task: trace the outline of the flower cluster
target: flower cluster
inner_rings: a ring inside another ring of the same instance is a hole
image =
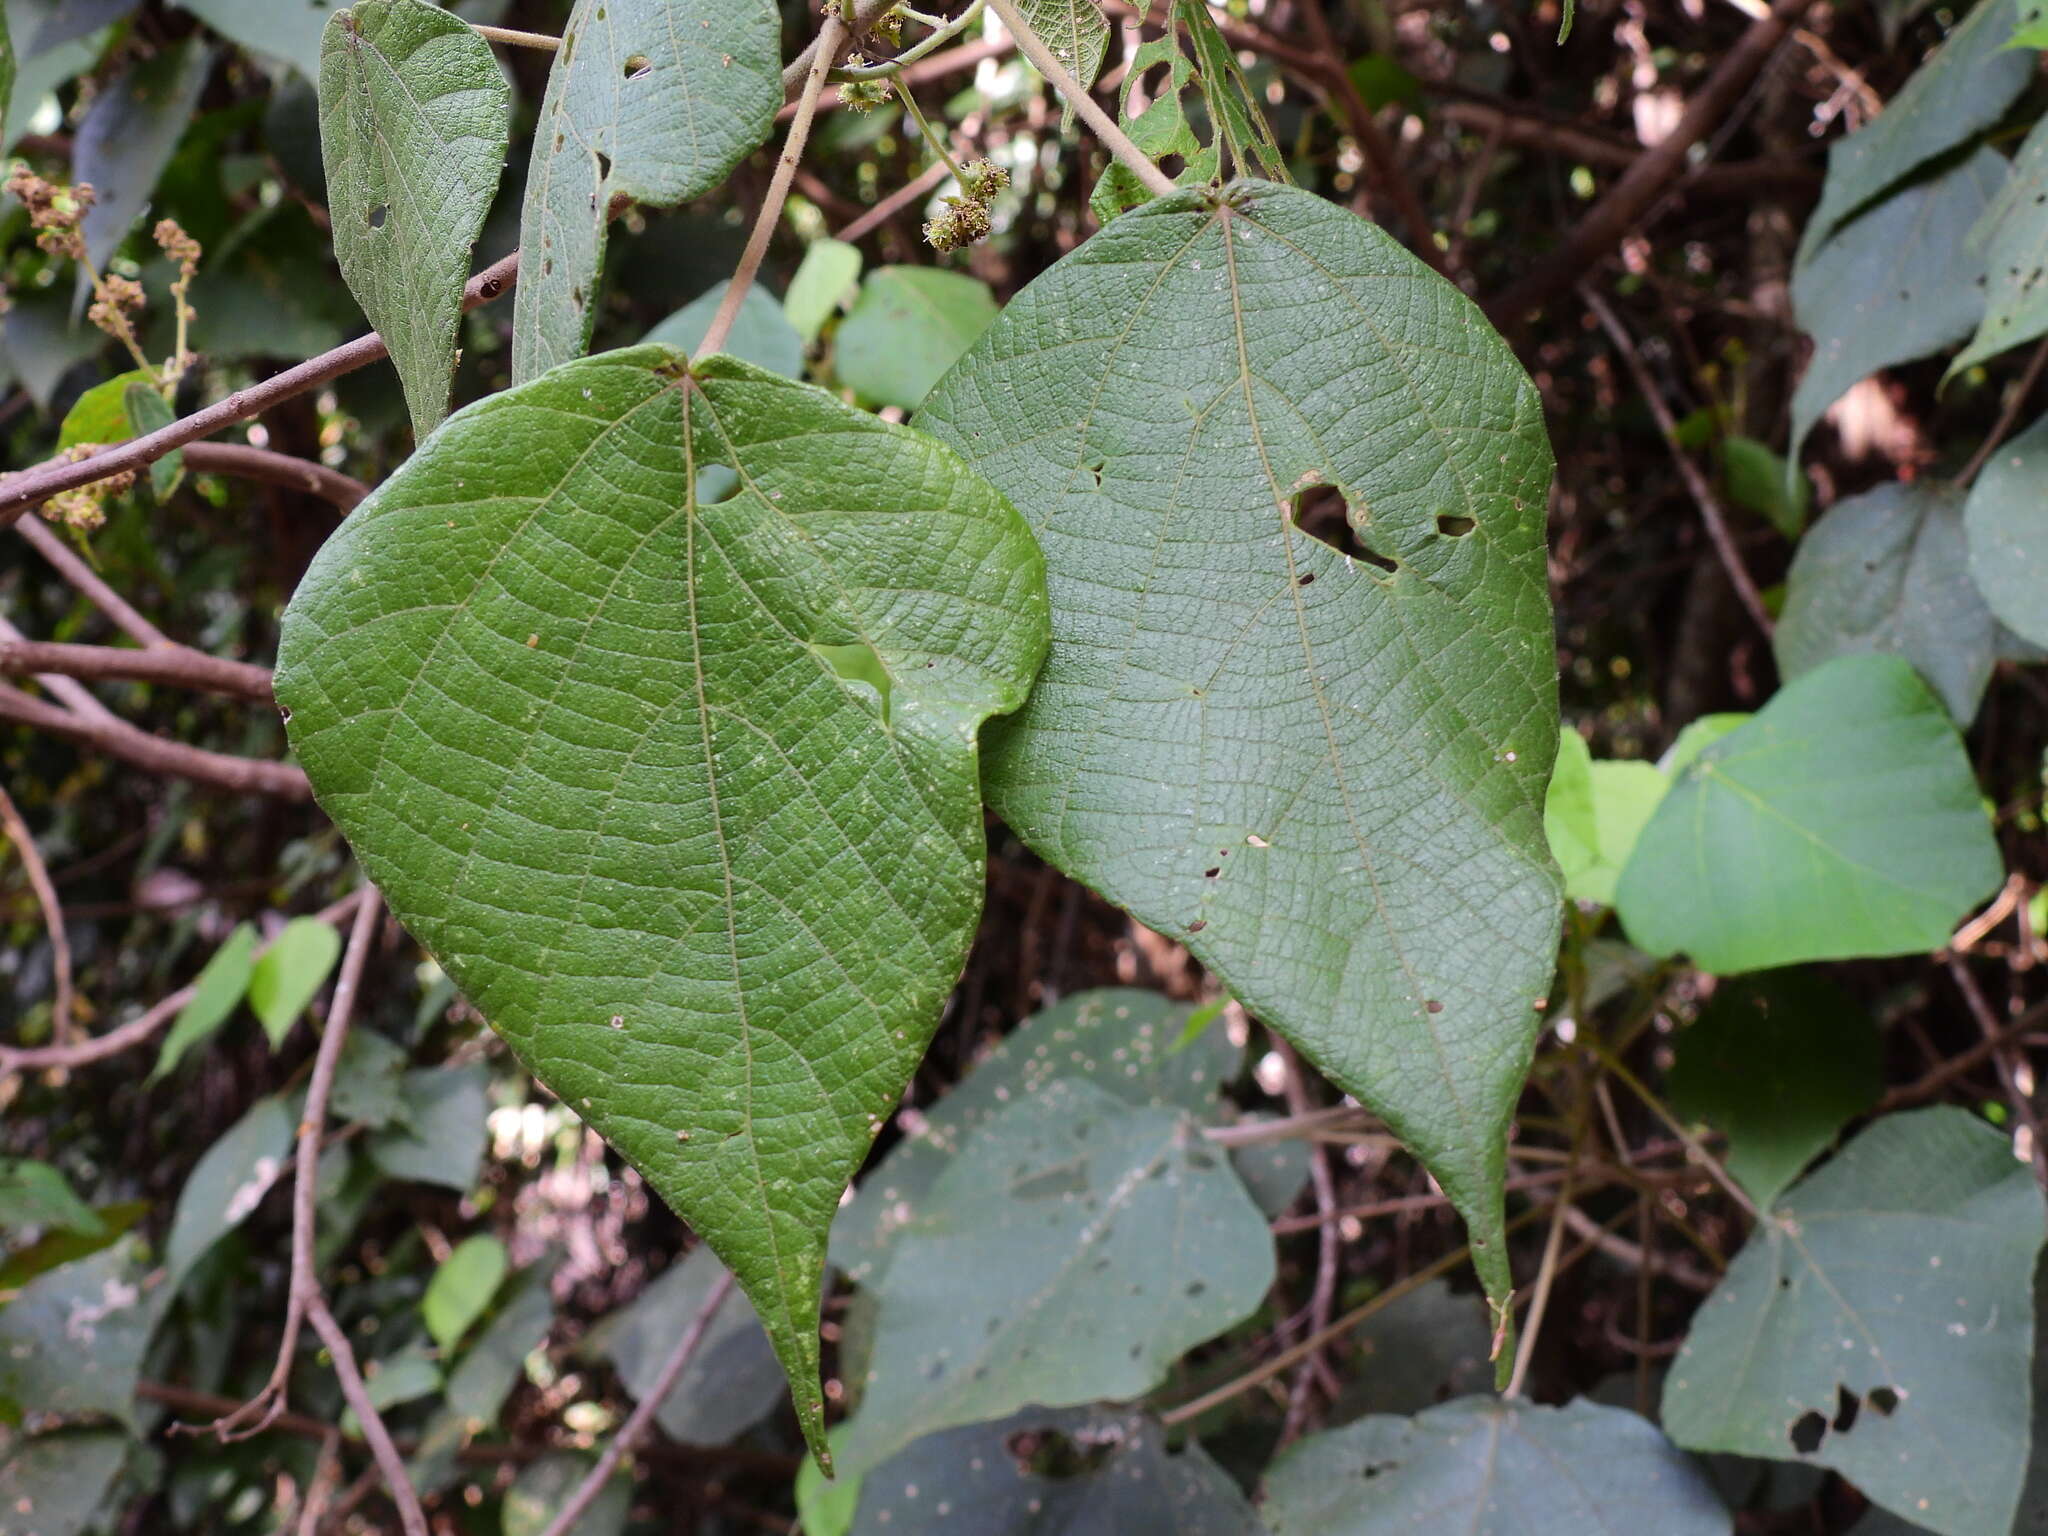
[[[945,198],[942,212],[924,225],[926,241],[936,250],[943,253],[976,243],[987,237],[992,227],[988,204],[998,192],[1010,185],[1010,172],[990,160],[984,158],[971,161],[959,169],[958,178],[964,196]]]

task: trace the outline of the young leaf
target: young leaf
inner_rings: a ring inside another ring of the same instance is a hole
[[[1873,652],[1903,656],[1935,688],[1959,725],[1969,726],[1990,679],[1996,654],[1996,622],[1969,575],[1961,493],[1942,485],[1891,483],[1831,507],[1800,544],[1787,579],[1787,597],[1773,643],[1782,676],[1794,680],[1839,655]]]
[[[1882,1089],[1881,1039],[1867,1011],[1822,976],[1805,970],[1787,970],[1722,982],[1696,1022],[1679,1035],[1669,1085],[1673,1106],[1686,1116],[1706,1120],[1725,1131],[1729,1140],[1728,1170],[1759,1206],[1768,1207],[1851,1119],[1870,1109]]]
[[[1855,221],[1843,238],[1828,242],[1795,270],[1790,290],[1798,325],[1813,338],[1814,349],[1792,397],[1790,456],[1796,462],[1805,439],[1831,405],[1857,383],[1884,368],[1932,354],[1967,337],[1983,317],[1985,268],[1983,245],[1962,235],[1978,222],[2010,174],[2004,156],[1981,147],[1966,160],[1938,176],[1904,188]]]
[[[321,138],[335,251],[345,280],[388,347],[406,395],[417,438],[424,438],[447,414],[470,256],[500,181],[509,136],[510,90],[488,43],[459,18],[423,0],[356,0],[350,9],[336,12],[324,35],[319,85]]]
[[[1269,1471],[1261,1510],[1270,1536],[1405,1536],[1408,1532],[1457,1530],[1475,1536],[1577,1536],[1590,1531],[1654,1531],[1659,1536],[1731,1536],[1733,1520],[1703,1470],[1646,1420],[1631,1412],[1578,1400],[1559,1408],[1487,1397],[1466,1397],[1428,1410],[1411,1419],[1377,1415],[1313,1436],[1285,1452]]]
[[[1570,899],[1612,906],[1617,881],[1641,832],[1670,787],[1668,777],[1655,765],[1640,761],[1594,760],[1579,731],[1567,725],[1563,730],[1555,769],[1546,795],[1544,820],[1547,843],[1565,878],[1565,893]]]
[[[815,342],[824,325],[856,289],[864,262],[859,247],[831,239],[820,239],[809,245],[784,297],[785,315],[806,346]]]
[[[1946,1536],[2008,1536],[2029,1456],[2029,1373],[2034,1341],[2033,1272],[2045,1229],[2040,1195],[2026,1166],[2013,1160],[2007,1139],[1955,1107],[1939,1107],[1880,1119],[1816,1174],[1796,1185],[1752,1236],[1712,1298],[1701,1308],[1666,1381],[1661,1415],[1670,1435],[1690,1449],[1805,1461],[1835,1469],[1876,1502]]]
[[[509,1269],[509,1258],[503,1242],[489,1234],[477,1234],[462,1241],[436,1269],[420,1301],[421,1315],[428,1332],[444,1356],[451,1354],[471,1327],[486,1310]]]
[[[178,1015],[166,1037],[149,1080],[155,1082],[168,1074],[191,1048],[209,1038],[229,1018],[245,996],[254,971],[254,954],[258,939],[254,927],[240,923],[210,959],[194,983],[195,994]]]
[[[1032,1404],[1056,1407],[1135,1398],[1159,1385],[1180,1355],[1252,1313],[1274,1280],[1274,1256],[1267,1225],[1218,1150],[1209,1150],[1191,1119],[1169,1108],[1137,1108],[1084,1080],[1061,1080],[1007,1108],[971,1137],[897,1240],[893,1258],[870,1285],[878,1299],[877,1330],[860,1409],[837,1443],[848,1472],[865,1472],[922,1434],[1000,1416]]]
[[[98,202],[84,214],[81,229],[93,266],[102,269],[148,204],[196,106],[212,65],[213,52],[201,39],[189,38],[133,65],[98,93],[79,127],[74,152],[75,179],[93,184]]]
[[[990,732],[990,801],[1037,853],[1193,951],[1251,1009],[1388,1121],[1428,1165],[1472,1227],[1478,1266],[1497,1305],[1510,1293],[1501,1207],[1506,1132],[1551,979],[1561,907],[1541,821],[1559,719],[1542,537],[1551,463],[1535,387],[1476,308],[1375,226],[1298,189],[1242,182],[1220,192],[1183,192],[1122,217],[1029,285],[934,393],[920,423],[960,449],[1025,511],[1044,543],[1055,616],[1054,650],[1024,712]],[[1297,514],[1319,501],[1345,507],[1341,550],[1300,527]]]
[[[685,1445],[725,1445],[768,1414],[780,1400],[783,1374],[752,1306],[738,1291],[730,1291],[711,1320],[692,1359],[657,1412],[657,1420],[667,1437]],[[648,1286],[630,1306],[599,1324],[601,1348],[618,1371],[622,1384],[637,1400],[653,1391],[675,1346],[700,1315],[711,1290],[726,1271],[709,1247],[701,1246]]]
[[[2048,502],[2042,491],[2048,483],[2048,418],[1996,451],[1971,489],[1963,514],[1971,577],[1997,619],[2026,642],[2048,647]]]
[[[1617,907],[1633,942],[1654,955],[1687,952],[1702,969],[1727,974],[1817,960],[1927,952],[1945,945],[1955,923],[1999,884],[2004,870],[1966,753],[1947,712],[1908,663],[1891,655],[1849,655],[1836,658],[1784,687],[1754,719],[1704,750],[1680,776],[1638,841],[1617,889]]]
[[[922,404],[934,385],[966,352],[997,317],[998,307],[986,283],[964,274],[934,268],[895,266],[875,269],[863,284],[857,301],[836,335],[835,366],[839,379],[868,401],[912,410]]]
[[[631,1160],[734,1270],[775,1342],[815,1446],[821,1447],[816,1324],[825,1236],[845,1185],[922,1053],[970,942],[981,903],[984,850],[976,745],[980,722],[1021,702],[1046,644],[1043,566],[1021,517],[958,459],[927,439],[728,357],[697,364],[656,345],[582,360],[455,415],[324,547],[286,613],[278,685],[292,741],[320,796],[401,918],[538,1076]],[[741,489],[715,504],[697,499],[697,475],[716,464],[736,471]]]
[[[279,1046],[311,1001],[340,957],[341,937],[331,925],[313,918],[294,918],[253,965],[246,994],[274,1048]]]
[[[716,188],[739,161],[768,138],[782,100],[779,17],[773,0],[576,0],[556,56],[540,118],[524,204],[512,355],[514,382],[523,382],[583,354],[589,344],[613,198],[666,207]]]
[[[180,1193],[164,1253],[168,1289],[174,1290],[218,1240],[247,1220],[283,1172],[296,1132],[297,1116],[278,1096],[260,1100],[202,1154]]]

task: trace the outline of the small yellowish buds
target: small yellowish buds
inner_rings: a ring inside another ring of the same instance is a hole
[[[959,177],[962,189],[968,199],[986,206],[995,194],[1011,185],[1011,175],[1007,169],[985,158],[980,158],[968,162],[961,167]]]
[[[891,82],[886,79],[871,79],[845,83],[839,87],[840,102],[846,107],[864,115],[889,102],[893,93]],[[868,61],[860,53],[850,53],[844,60],[845,67],[856,70],[867,67]]]
[[[79,227],[85,212],[96,203],[96,194],[90,183],[80,183],[68,189],[39,177],[24,164],[14,165],[4,186],[27,208],[39,247],[51,255],[84,260],[85,246]]]
[[[978,201],[948,197],[942,212],[924,225],[924,237],[934,249],[942,253],[979,242],[989,234],[992,224],[986,206]]]

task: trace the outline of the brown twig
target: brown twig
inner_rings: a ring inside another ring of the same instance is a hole
[[[349,1340],[333,1316],[323,1296],[316,1292],[307,1300],[307,1318],[330,1354],[343,1395],[362,1427],[364,1436],[396,1507],[406,1536],[431,1536],[425,1515],[404,1463],[366,1387]]]
[[[280,486],[322,498],[343,511],[351,510],[369,495],[369,488],[359,480],[326,466],[253,445],[196,443],[184,450],[185,464],[193,472],[221,475]]]
[[[582,1482],[547,1527],[542,1536],[569,1536],[592,1503],[597,1499],[622,1460],[645,1438],[656,1416],[698,1350],[714,1318],[732,1288],[734,1277],[728,1270],[713,1285],[697,1313],[664,1364],[651,1390],[645,1394]]]
[[[215,657],[183,646],[138,650],[107,646],[0,639],[0,676],[55,675],[81,679],[149,682],[229,695],[264,704],[274,703],[270,672],[262,667]]]
[[[53,954],[54,988],[52,1038],[59,1047],[73,1046],[74,1004],[71,950],[61,904],[45,863],[30,830],[5,788],[0,786],[0,831],[14,844],[43,915]]]
[[[257,793],[297,802],[311,800],[310,786],[302,770],[288,764],[242,758],[208,751],[154,736],[118,719],[94,720],[0,684],[0,719],[69,738],[149,771],[181,777],[236,793]]]
[[[1317,1265],[1308,1312],[1310,1335],[1323,1333],[1329,1324],[1337,1289],[1341,1240],[1335,1186],[1325,1147],[1311,1143],[1309,1149],[1309,1172],[1320,1230]],[[1321,1356],[1312,1352],[1302,1363],[1291,1388],[1279,1444],[1288,1445],[1306,1428]],[[1275,1035],[1274,1041],[1286,1069],[1285,1092],[1291,1116],[1298,1119],[1316,1109],[1309,1094],[1304,1065],[1291,1045]]]
[[[15,524],[17,530],[60,575],[129,637],[146,647],[170,645],[169,638],[108,585],[58,534],[34,515],[25,515]]]
[[[2028,1137],[2028,1150],[2036,1179],[2048,1190],[2048,1147],[2043,1144],[2040,1120],[2030,1095],[2021,1084],[2016,1041],[2002,1037],[2000,1023],[1963,958],[1950,950],[1943,956],[1948,970],[1980,1030],[1983,1040],[1992,1044],[1991,1056],[2011,1107]]]
[[[924,83],[952,76],[973,68],[985,59],[1001,57],[1015,51],[1015,40],[1008,38],[982,40],[936,54],[905,67],[891,80],[899,89],[908,90]],[[821,96],[818,110],[823,113],[845,106],[844,88],[834,88]],[[786,120],[794,116],[797,104],[793,101],[786,104],[779,113],[779,120]]]
[[[850,245],[864,237],[908,207],[928,196],[951,175],[951,168],[943,161],[934,161],[916,178],[890,194],[850,223],[834,237]]]
[[[2048,366],[2048,340],[2044,340],[2033,351],[2023,372],[2007,394],[2000,415],[1989,433],[1954,480],[1959,488],[1968,487],[2015,425],[2026,401]]]
[[[1677,422],[1633,340],[1612,308],[1589,285],[1581,284],[1578,293],[1616,347],[1651,412],[1700,513],[1716,554],[1746,611],[1768,640],[1775,627],[1760,592],[1742,559],[1718,497],[1680,440]]]

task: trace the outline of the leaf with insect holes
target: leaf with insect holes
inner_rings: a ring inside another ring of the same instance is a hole
[[[1243,181],[1221,191],[1182,191],[1120,218],[1030,284],[933,393],[919,423],[957,447],[1025,512],[1045,548],[1054,614],[1054,649],[1024,711],[989,732],[990,802],[1038,854],[1194,952],[1253,1013],[1288,1036],[1330,1078],[1383,1116],[1429,1166],[1472,1227],[1477,1265],[1497,1306],[1509,1295],[1502,1208],[1506,1133],[1551,979],[1562,903],[1542,824],[1559,720],[1543,535],[1551,461],[1535,386],[1473,304],[1373,224],[1295,188]],[[1304,507],[1343,510],[1329,543],[1299,525]]]
[[[2045,1231],[2041,1199],[2028,1166],[2014,1161],[2008,1140],[1962,1109],[1938,1107],[1883,1118],[1858,1135],[1837,1157],[1789,1191],[1754,1232],[1716,1291],[1701,1308],[1665,1382],[1661,1414],[1668,1433],[1683,1447],[1819,1464],[1839,1472],[1873,1500],[1944,1536],[2008,1536],[2029,1456],[2030,1363],[2034,1344],[2033,1272]]]
[[[1033,32],[1040,37],[1085,90],[1091,90],[1101,72],[1109,42],[1109,25],[1095,0],[1018,0],[1020,13]],[[1068,103],[1063,121],[1070,127],[1076,110]]]
[[[2048,419],[2043,419],[1994,453],[1971,490],[1963,511],[1970,575],[1996,618],[2024,642],[2048,647],[2048,500],[2042,489],[2048,482]]]
[[[510,90],[488,43],[461,19],[423,0],[357,0],[349,10],[337,12],[325,31],[319,84],[321,140],[336,255],[350,289],[389,349],[408,402],[416,437],[424,438],[447,414],[470,256],[499,184],[509,136]]]
[[[780,77],[780,22],[774,0],[576,0],[553,65],[539,120],[523,210],[512,354],[513,381],[523,382],[583,354],[589,344],[613,198],[623,197],[647,206],[672,206],[718,187],[739,160],[767,140],[784,95]]]
[[[399,916],[537,1076],[631,1160],[737,1274],[777,1348],[814,1447],[823,1450],[817,1319],[826,1235],[846,1184],[922,1054],[971,941],[981,903],[985,852],[976,736],[984,718],[1020,704],[1046,645],[1043,565],[1022,519],[988,484],[930,439],[744,363],[645,345],[575,362],[454,415],[323,547],[284,618],[277,686],[291,738],[319,797]],[[735,472],[724,500],[700,494],[705,470]]]

